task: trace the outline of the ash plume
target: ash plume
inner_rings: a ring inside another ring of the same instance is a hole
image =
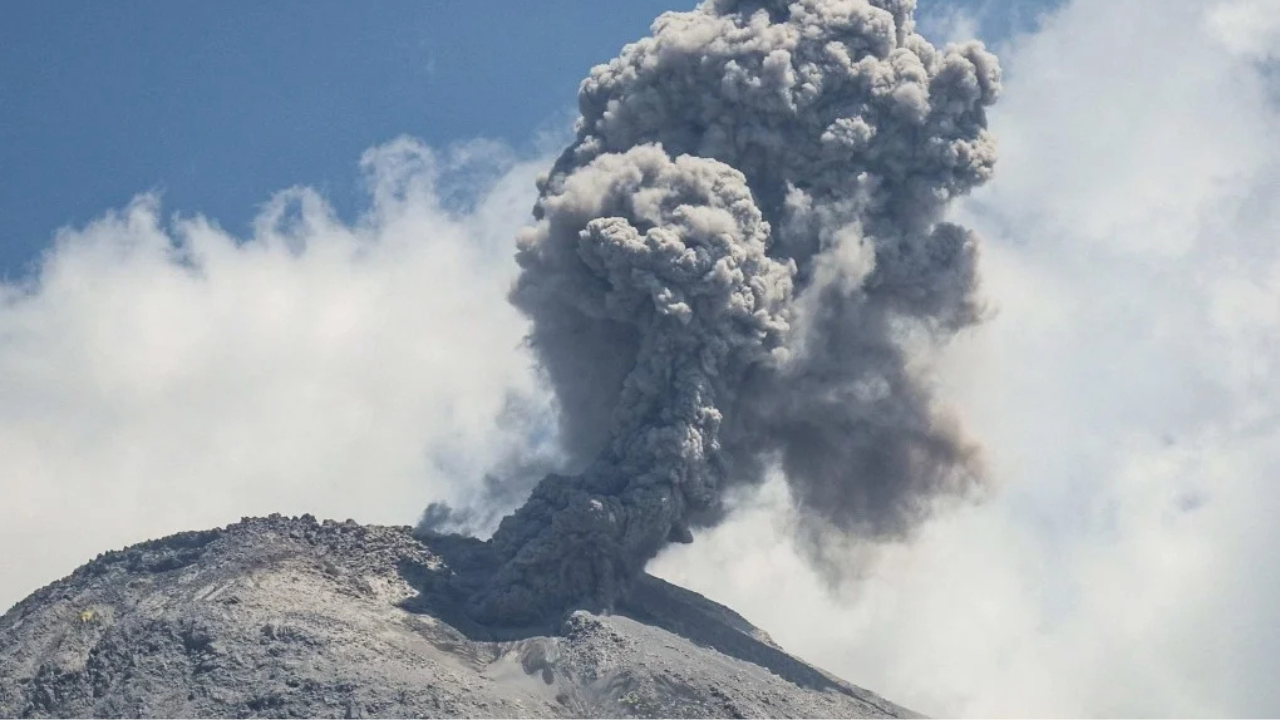
[[[517,624],[583,601],[608,606],[666,543],[691,540],[690,528],[716,522],[726,487],[761,482],[767,467],[781,467],[812,538],[828,533],[872,539],[902,538],[926,516],[935,498],[963,493],[982,479],[974,448],[934,401],[918,354],[978,320],[975,236],[942,218],[948,202],[989,178],[997,154],[984,115],[999,93],[999,64],[978,42],[937,48],[913,31],[914,0],[707,0],[694,11],[661,15],[648,36],[592,72],[582,84],[576,139],[541,182],[534,223],[518,240],[519,277],[510,300],[533,320],[530,341],[559,400],[563,446],[579,473],[547,476],[488,541],[496,572],[470,598],[475,617]]]

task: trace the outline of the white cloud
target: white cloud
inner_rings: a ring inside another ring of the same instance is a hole
[[[539,163],[517,162],[497,147],[478,143],[438,154],[404,138],[367,152],[363,162],[371,192],[369,211],[352,226],[339,222],[317,193],[303,187],[282,192],[263,207],[251,238],[237,240],[202,218],[164,220],[157,197],[147,195],[79,230],[62,230],[31,287],[0,286],[0,456],[3,460],[0,544],[24,550],[0,556],[0,608],[72,569],[101,551],[177,531],[216,526],[245,516],[277,512],[385,523],[412,524],[430,499],[465,500],[483,471],[524,442],[521,423],[498,423],[505,410],[546,411],[521,342],[526,324],[504,299],[515,270],[510,239],[529,214]]]
[[[1031,34],[1004,48],[1007,96],[992,117],[1003,150],[995,181],[957,213],[986,236],[986,292],[999,315],[953,348],[944,367],[944,389],[985,444],[1000,492],[987,504],[939,517],[912,544],[885,548],[864,579],[832,596],[801,563],[785,529],[785,496],[765,504],[657,560],[653,570],[736,607],[795,653],[926,713],[978,715],[1273,715],[1280,709],[1273,662],[1280,650],[1280,569],[1272,559],[1280,534],[1271,518],[1280,510],[1274,479],[1280,471],[1280,183],[1280,114],[1256,36],[1225,43],[1222,17],[1246,6],[1262,21],[1276,17],[1265,3],[1207,3],[1194,0],[1075,0]]]
[[[1216,37],[1232,52],[1261,60],[1280,58],[1280,0],[1236,0],[1217,4],[1209,12],[1210,27]]]

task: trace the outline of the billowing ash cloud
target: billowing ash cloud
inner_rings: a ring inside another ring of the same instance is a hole
[[[975,42],[939,50],[913,31],[914,0],[709,0],[693,12],[665,14],[654,23],[652,36],[626,47],[617,59],[595,68],[581,87],[578,135],[541,184],[534,225],[519,239],[520,276],[511,300],[534,321],[531,342],[562,405],[561,436],[578,473],[543,479],[525,505],[502,522],[490,543],[499,569],[472,601],[477,618],[517,623],[580,601],[607,605],[667,542],[690,540],[689,527],[716,521],[725,487],[761,481],[765,467],[780,463],[813,538],[832,531],[875,539],[902,537],[939,496],[962,493],[980,479],[974,449],[938,409],[914,359],[918,352],[976,321],[976,237],[941,219],[948,201],[990,177],[996,154],[983,112],[1000,90],[998,62]]]

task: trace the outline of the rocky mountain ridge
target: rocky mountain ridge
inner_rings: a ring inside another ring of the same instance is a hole
[[[465,557],[466,541],[416,538],[408,527],[383,527],[273,516],[245,520],[221,529],[182,533],[103,555],[17,604],[0,619],[0,717],[201,717],[912,717],[909,711],[791,657],[739,615],[696,594],[651,577],[642,577],[624,605],[607,614],[579,610],[543,627],[494,629],[471,623],[433,589]]]

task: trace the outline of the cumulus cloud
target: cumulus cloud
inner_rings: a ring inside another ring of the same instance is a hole
[[[791,502],[781,483],[748,502],[732,522],[660,557],[650,569],[727,602],[808,659],[927,713],[981,715],[1271,715],[1280,708],[1273,676],[1280,577],[1273,560],[1279,499],[1272,486],[1280,465],[1280,218],[1274,200],[1280,190],[1277,89],[1255,26],[1221,19],[1265,4],[1151,0],[1075,0],[1047,19],[1043,27],[998,49],[1007,72],[1004,99],[991,115],[1003,159],[994,180],[955,213],[988,240],[981,267],[994,318],[966,335],[944,362],[944,396],[956,404],[985,448],[999,492],[985,504],[935,519],[914,543],[885,548],[860,579],[827,596],[788,538]]]
[[[0,286],[0,457],[3,461],[0,543],[13,550],[0,558],[0,606],[6,606],[104,550],[164,534],[226,523],[247,514],[298,513],[394,524],[413,523],[427,498],[443,498],[466,506],[487,472],[503,474],[531,460],[555,460],[548,398],[538,390],[532,361],[521,345],[527,324],[504,299],[515,272],[510,240],[528,215],[541,162],[519,160],[499,146],[479,142],[435,153],[413,140],[400,139],[368,151],[361,164],[370,188],[367,209],[355,222],[341,222],[316,192],[302,187],[281,192],[263,206],[249,237],[234,237],[205,217],[166,217],[156,196],[144,195],[83,227],[60,231],[34,277]]]
[[[1236,0],[1215,4],[1208,14],[1210,26],[1216,36],[1233,52],[1261,60],[1280,60],[1280,0]]]

